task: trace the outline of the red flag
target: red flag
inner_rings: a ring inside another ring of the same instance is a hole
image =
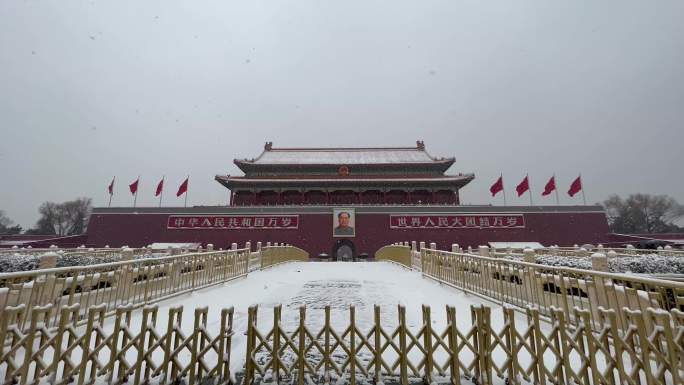
[[[496,196],[498,193],[504,190],[504,188],[502,176],[500,176],[496,182],[490,187],[490,191],[492,195],[492,197]]]
[[[529,191],[529,179],[527,175],[523,180],[516,188],[517,193],[519,197],[523,195],[525,192]]]
[[[550,180],[548,181],[542,194],[542,196],[546,196],[550,194],[554,191],[556,190],[555,176],[552,176]]]
[[[571,184],[569,191],[568,189],[568,195],[571,197],[575,197],[573,196],[582,190],[582,185],[581,176],[577,176],[579,177]]]
[[[114,186],[115,178],[116,177],[114,177],[108,187],[108,191],[110,195],[113,195]]]
[[[177,197],[178,197],[187,192],[188,188],[188,184],[189,176],[180,186],[177,193]]]
[[[135,195],[137,193],[139,181],[139,177],[136,181],[130,184],[129,187],[131,194]]]
[[[155,194],[155,196],[159,196],[162,193],[163,189],[164,179],[162,178],[158,184]]]

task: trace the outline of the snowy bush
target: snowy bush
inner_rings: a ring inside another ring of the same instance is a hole
[[[40,258],[40,254],[6,254],[0,255],[0,272],[11,272],[36,270],[39,266]],[[65,255],[61,254],[57,259],[57,267],[65,267],[82,266],[106,263],[117,262],[121,260],[120,255],[113,253],[108,255],[99,255],[95,256],[82,254],[70,255]],[[137,255],[133,257],[136,259],[165,256],[165,254],[148,254],[146,255]]]
[[[684,258],[679,257],[662,256],[655,254],[649,255],[642,255],[631,257],[608,258],[609,272],[622,273],[655,274],[684,274]],[[560,267],[565,267],[588,270],[592,269],[591,257],[583,257],[549,256],[536,256],[536,263],[546,265]],[[514,260],[521,260],[521,257],[509,256],[505,259]]]
[[[28,255],[22,254],[16,253],[18,254],[7,255],[7,254],[0,256],[0,272],[4,272],[25,271],[37,269],[39,265],[40,258],[36,255]]]

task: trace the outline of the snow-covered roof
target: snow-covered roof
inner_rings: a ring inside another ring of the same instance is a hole
[[[236,163],[243,163],[259,165],[301,165],[305,164],[320,165],[343,165],[366,164],[419,164],[424,163],[429,164],[436,163],[453,162],[455,158],[435,158],[427,153],[422,142],[418,141],[416,147],[358,148],[272,148],[268,142],[261,155],[254,159],[236,159]]]
[[[523,249],[527,248],[534,249],[540,249],[545,247],[541,243],[537,242],[489,242],[489,247],[494,247],[498,249],[504,249],[508,248],[515,249]]]
[[[28,242],[29,241],[13,240],[4,241],[6,240],[0,240],[0,246],[13,246],[15,245],[20,246]]]
[[[169,248],[169,247],[173,248],[188,249],[195,249],[200,248],[198,247],[202,245],[199,243],[151,243],[153,244],[149,245],[152,250],[165,250]]]
[[[380,186],[391,187],[389,186],[405,187],[408,183],[415,187],[424,187],[428,186],[437,187],[463,187],[475,178],[473,174],[466,174],[464,175],[445,175],[430,177],[375,177],[371,178],[361,177],[328,177],[324,176],[295,178],[273,178],[263,177],[257,178],[225,176],[219,175],[215,176],[215,180],[227,188],[232,189],[238,187],[278,186],[285,187],[297,186],[302,187],[341,186],[345,188],[355,186]]]
[[[373,182],[391,183],[396,182],[405,184],[407,181],[414,182],[451,182],[456,181],[468,182],[474,178],[473,174],[465,175],[448,175],[432,177],[416,177],[412,178],[402,177],[397,178],[389,177],[363,178],[365,177],[342,177],[338,178],[322,177],[310,177],[297,179],[297,183],[332,183],[339,182],[343,183],[360,182],[368,183]],[[265,177],[261,178],[235,177],[218,175],[216,178],[218,180],[251,183],[291,183],[292,180],[287,178],[269,178]]]

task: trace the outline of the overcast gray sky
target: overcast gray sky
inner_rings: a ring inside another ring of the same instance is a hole
[[[165,205],[183,205],[174,193],[186,174],[191,174],[189,204],[226,204],[226,190],[212,179],[216,173],[239,174],[231,159],[258,156],[266,139],[278,146],[411,146],[421,138],[433,156],[456,156],[457,162],[450,172],[474,172],[477,178],[461,192],[465,203],[500,203],[489,198],[488,187],[503,171],[510,204],[527,204],[527,197],[514,199],[513,188],[529,171],[536,203],[556,203],[538,196],[548,177],[555,172],[562,192],[581,171],[589,202],[599,202],[612,193],[644,192],[670,195],[684,203],[684,124],[684,0],[561,1],[405,0],[176,1],[121,1],[3,0],[0,7],[0,209],[23,227],[35,224],[39,203],[91,196],[96,206],[107,205],[107,185],[114,175],[118,178],[113,205],[132,205],[126,185],[142,174],[138,205],[155,205],[154,188],[162,174],[168,179]],[[562,194],[562,203],[581,203]]]

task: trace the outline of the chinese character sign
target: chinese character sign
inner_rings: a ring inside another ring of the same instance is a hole
[[[297,229],[299,222],[299,215],[241,215],[239,216],[229,215],[227,216],[168,216],[167,229],[234,229],[238,230],[245,229]]]
[[[482,215],[475,214],[471,215],[390,215],[390,228],[448,228],[472,228],[479,229],[492,228],[496,229],[501,228],[525,228],[524,216],[519,214],[507,215]]]

